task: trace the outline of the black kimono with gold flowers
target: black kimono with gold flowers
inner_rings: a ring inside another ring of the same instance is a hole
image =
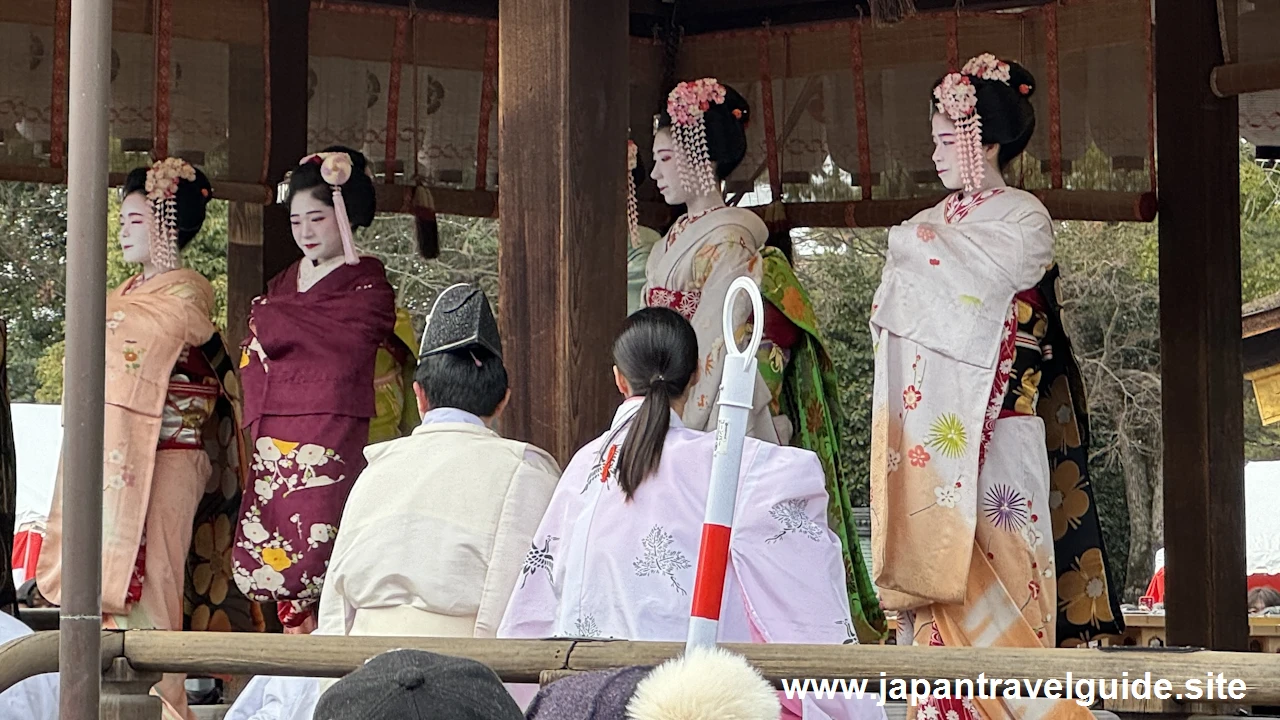
[[[1074,646],[1089,642],[1099,636],[1123,633],[1124,622],[1111,574],[1088,468],[1089,429],[1083,381],[1062,321],[1058,292],[1059,269],[1054,265],[1035,289],[1017,295],[1017,335],[1014,362],[1004,403],[1004,413],[1015,415],[1038,414],[1044,422],[1051,481],[1049,501],[1053,531],[1058,594],[1057,646]]]

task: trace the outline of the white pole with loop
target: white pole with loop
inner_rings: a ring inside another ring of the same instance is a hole
[[[723,311],[723,328],[726,350],[719,393],[715,451],[694,587],[686,652],[694,648],[715,646],[716,642],[738,486],[742,452],[749,415],[752,408],[757,371],[756,354],[761,341],[763,328],[763,303],[757,283],[744,275],[734,281],[727,294]],[[746,294],[752,306],[753,320],[751,338],[746,348],[740,350],[734,337],[733,308],[739,292]]]

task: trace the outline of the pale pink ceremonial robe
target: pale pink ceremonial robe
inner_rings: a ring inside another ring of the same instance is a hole
[[[683,641],[686,637],[716,435],[686,428],[673,411],[660,465],[628,502],[618,484],[615,459],[642,399],[632,398],[619,407],[610,430],[581,449],[566,468],[536,534],[498,632],[500,638],[586,637],[657,641]],[[854,644],[839,538],[827,529],[825,478],[816,454],[749,438],[745,441],[718,636],[721,643],[773,642],[811,644]],[[885,716],[873,694],[861,700],[784,701],[784,717],[874,720]]]

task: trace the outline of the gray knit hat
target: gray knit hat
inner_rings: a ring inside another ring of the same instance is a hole
[[[569,676],[558,680],[542,688],[527,710],[526,720],[625,720],[627,703],[631,700],[637,685],[654,669],[650,666],[634,666],[619,669],[598,671]]]
[[[543,688],[528,709],[526,720],[777,720],[782,710],[773,686],[742,657],[718,647],[699,648],[656,667],[638,666],[573,675],[556,681]]]
[[[320,697],[312,720],[522,720],[521,710],[492,669],[476,661],[415,650],[395,650],[378,656],[337,682]]]

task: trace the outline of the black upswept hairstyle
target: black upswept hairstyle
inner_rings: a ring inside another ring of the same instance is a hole
[[[1026,149],[1034,133],[1036,122],[1034,109],[1031,100],[1036,88],[1034,76],[1024,67],[1016,62],[1006,61],[1010,69],[1010,79],[1007,84],[998,80],[986,80],[978,77],[968,76],[976,91],[978,113],[982,120],[982,141],[984,145],[999,144],[998,166],[1002,170]],[[943,79],[939,79],[931,89],[930,104],[933,113],[937,112],[936,101],[931,91],[941,85]]]
[[[614,363],[627,381],[633,396],[643,396],[643,402],[634,417],[617,459],[619,483],[627,498],[631,499],[641,483],[659,467],[666,435],[670,427],[671,401],[685,393],[698,367],[697,336],[688,321],[670,308],[643,308],[629,316],[613,346]]]
[[[183,249],[199,234],[206,217],[207,205],[213,193],[210,182],[203,172],[197,168],[195,181],[180,180],[174,197],[177,211],[177,243],[179,251]],[[146,180],[149,167],[142,167],[133,169],[126,177],[122,192],[122,198],[137,193],[146,194]]]
[[[320,152],[342,152],[350,156],[352,163],[351,177],[342,188],[342,194],[352,228],[367,227],[373,222],[376,210],[376,194],[373,181],[366,171],[368,163],[366,157],[358,151],[344,146],[330,146]],[[321,166],[317,163],[304,163],[293,169],[289,177],[285,205],[290,205],[297,193],[310,190],[325,204],[333,206],[332,191],[321,175]]]
[[[746,124],[749,117],[749,106],[746,100],[738,91],[726,85],[726,97],[723,103],[711,105],[704,115],[708,154],[715,166],[718,179],[724,180],[739,166],[747,152]],[[667,129],[673,124],[664,104],[658,116],[657,129]]]

